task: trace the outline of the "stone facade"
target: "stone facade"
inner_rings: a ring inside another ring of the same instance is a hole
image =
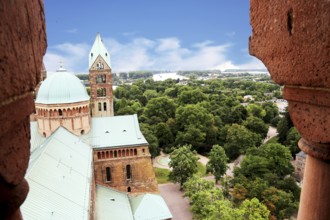
[[[250,15],[252,30],[249,47],[250,53],[262,60],[267,67],[273,80],[278,84],[285,85],[283,96],[288,102],[288,109],[294,125],[302,136],[298,144],[301,150],[307,153],[305,169],[298,216],[298,220],[330,220],[330,190],[329,186],[330,180],[330,93],[330,64],[329,60],[330,48],[330,0],[313,0],[305,1],[297,0],[279,1],[251,0]]]
[[[36,113],[35,117],[38,123],[38,127],[39,133],[45,137],[49,136],[60,126],[64,127],[74,134],[78,136],[89,132],[90,128],[90,116],[89,101],[82,102],[75,103],[57,104],[42,104],[36,103]]]
[[[89,71],[90,85],[91,106],[92,112],[92,117],[105,117],[114,115],[113,109],[112,86],[112,76],[111,69],[103,59],[100,54],[92,65]]]
[[[1,77],[0,92],[0,125],[1,123],[0,133],[0,219],[21,219],[19,208],[25,199],[28,192],[28,185],[24,178],[26,170],[28,165],[30,153],[30,144],[29,115],[34,112],[33,91],[40,80],[43,55],[45,54],[47,45],[46,38],[44,8],[42,0],[15,0],[11,1],[0,1],[0,18],[0,73]]]
[[[148,149],[148,146],[127,146],[127,147],[95,149],[93,153],[94,173],[96,184],[98,184],[117,189],[117,190],[134,194],[150,192],[153,193],[158,192],[157,182],[156,180],[151,161],[151,156]]]

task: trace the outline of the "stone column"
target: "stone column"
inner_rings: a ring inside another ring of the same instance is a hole
[[[267,67],[273,80],[279,84],[284,85],[284,98],[288,100],[290,116],[295,126],[303,137],[299,142],[299,147],[308,154],[306,163],[298,217],[299,220],[330,220],[330,36],[330,0],[291,0],[283,1],[251,0],[250,17],[252,32],[250,39],[250,54],[259,58]]]
[[[26,198],[28,191],[28,185],[24,177],[28,165],[30,153],[30,132],[29,115],[34,112],[33,92],[35,87],[40,80],[40,72],[42,65],[42,59],[46,49],[46,38],[43,0],[12,0],[10,1],[0,1],[0,75],[1,79],[0,88],[0,173],[0,219],[22,219],[19,208]]]

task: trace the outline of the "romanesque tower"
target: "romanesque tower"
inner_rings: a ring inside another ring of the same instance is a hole
[[[104,45],[99,33],[97,33],[95,41],[89,54],[89,76],[91,89],[90,91],[91,101],[92,117],[100,117],[113,116],[113,110],[112,87],[112,73],[111,66],[110,55]]]

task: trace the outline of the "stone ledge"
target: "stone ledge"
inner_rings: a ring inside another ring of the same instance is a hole
[[[298,143],[300,149],[309,155],[315,158],[316,158],[330,162],[330,144],[324,144],[310,143],[303,138],[301,138]]]

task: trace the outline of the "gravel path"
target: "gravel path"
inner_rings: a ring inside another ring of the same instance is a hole
[[[180,190],[180,188],[179,184],[169,183],[165,184],[159,184],[158,187],[159,190],[161,195],[164,199],[170,210],[173,216],[172,220],[190,220],[194,217],[193,216],[190,210],[189,211],[190,207],[188,198],[184,197],[183,198],[183,194]]]

